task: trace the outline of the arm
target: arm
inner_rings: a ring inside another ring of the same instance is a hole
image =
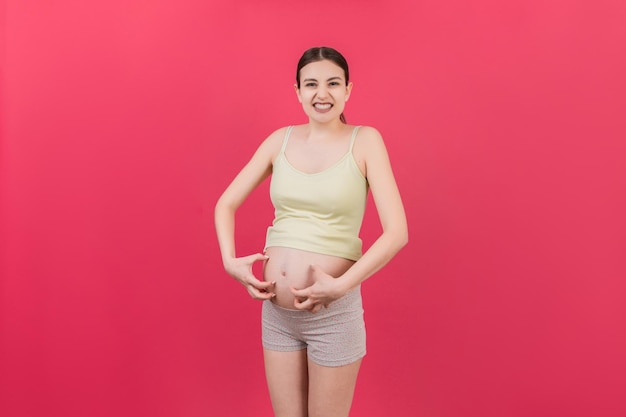
[[[366,174],[382,227],[382,233],[372,245],[357,262],[352,265],[344,274],[336,278],[329,276],[317,266],[312,266],[315,283],[311,286],[300,290],[292,289],[292,293],[296,296],[295,308],[309,310],[316,313],[323,305],[327,306],[350,290],[356,287],[388,263],[395,255],[408,241],[408,231],[406,218],[402,201],[392,170],[387,151],[381,136],[378,131],[372,128],[363,128],[364,134],[359,137],[359,158],[365,161]]]
[[[408,230],[405,212],[401,198],[392,170],[387,151],[381,136],[375,129],[369,127],[367,136],[362,136],[363,154],[365,160],[367,177],[382,227],[382,233],[372,245],[354,265],[337,280],[342,293],[349,291],[371,276],[389,262],[404,245],[408,244]]]
[[[259,147],[253,156],[226,189],[216,203],[214,215],[215,227],[224,268],[226,272],[246,287],[252,297],[258,299],[267,299],[273,296],[272,289],[273,283],[260,281],[252,274],[252,265],[257,261],[267,259],[264,255],[259,253],[237,258],[236,254],[234,234],[235,230],[235,213],[251,192],[272,173],[272,162],[280,146],[282,138],[279,130],[268,137]]]

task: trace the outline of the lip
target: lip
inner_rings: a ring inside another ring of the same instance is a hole
[[[313,103],[313,107],[314,111],[318,113],[323,114],[327,113],[331,111],[333,107],[333,103],[329,103],[315,102],[317,103]],[[317,107],[320,105],[326,105],[329,107]]]

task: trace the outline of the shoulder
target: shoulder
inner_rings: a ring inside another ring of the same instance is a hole
[[[286,135],[287,131],[289,128],[289,126],[285,126],[287,127],[282,127],[276,130],[275,130],[267,136],[263,143],[271,144],[282,143]]]
[[[259,147],[257,152],[263,154],[267,156],[273,160],[280,150],[288,129],[288,127],[283,127],[274,131],[267,136],[262,142]]]
[[[370,126],[362,125],[354,127],[358,127],[358,133],[357,135],[359,139],[364,138],[366,138],[370,140],[382,140],[382,136],[380,132],[375,128]]]
[[[378,151],[382,148],[384,149],[385,147],[382,135],[376,128],[369,126],[359,126],[359,127],[355,141],[355,149],[356,149],[365,154]]]

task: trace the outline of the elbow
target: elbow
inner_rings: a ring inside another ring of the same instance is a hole
[[[396,231],[393,236],[393,242],[392,246],[395,250],[393,251],[396,253],[402,249],[402,248],[408,244],[408,231],[405,227]]]
[[[214,207],[214,218],[215,222],[220,222],[218,221],[223,220],[228,217],[234,215],[235,210],[231,204],[222,196],[216,203]]]
[[[408,228],[399,224],[398,226],[394,227],[388,228],[383,232],[384,240],[387,242],[386,245],[393,255],[400,251],[403,247],[407,245],[409,237],[408,234]]]
[[[400,235],[398,239],[398,250],[402,249],[402,248],[408,244],[409,239],[408,230],[406,229],[404,229]]]
[[[220,198],[216,203],[214,207],[214,217],[215,221],[217,221],[223,211],[224,207],[222,202]]]
[[[399,226],[397,234],[399,236],[397,237],[398,241],[398,250],[402,249],[402,248],[408,244],[409,239],[408,226],[406,220]]]
[[[220,209],[222,209],[229,206],[228,199],[226,195],[224,194],[222,194],[218,199],[215,204],[214,208],[216,211]]]
[[[225,194],[222,194],[215,204],[214,209],[215,212],[234,212],[238,209],[238,204],[229,196]]]

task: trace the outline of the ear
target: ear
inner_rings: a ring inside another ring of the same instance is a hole
[[[353,87],[353,83],[351,82],[350,81],[346,87],[346,94],[345,101],[348,101],[348,97],[349,98]]]
[[[294,84],[294,89],[298,98],[298,100],[301,104],[302,102],[301,96],[300,94],[300,90],[297,85],[298,84]]]

